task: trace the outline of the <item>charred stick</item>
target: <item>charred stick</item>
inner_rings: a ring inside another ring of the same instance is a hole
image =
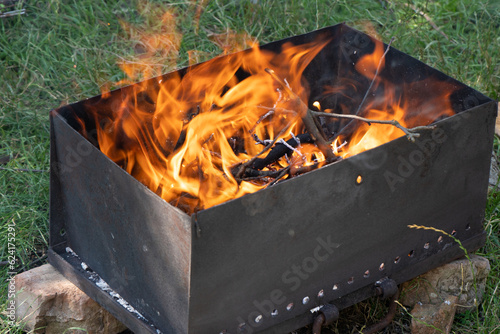
[[[266,188],[269,187],[273,186],[275,184],[283,177],[289,172],[290,168],[290,166],[286,166],[288,167],[283,168],[278,176],[272,182],[268,184]]]
[[[237,164],[232,167],[232,172],[236,180],[237,179],[241,179],[242,175],[244,174],[247,167],[251,166],[258,157],[268,151],[274,145],[281,135],[287,131],[291,124],[287,124],[275,137],[267,146],[256,155],[252,158],[246,162]]]
[[[181,131],[178,139],[175,146],[174,147],[173,152],[177,151],[184,143],[186,138],[187,125],[185,124],[182,129]]]
[[[392,125],[398,128],[403,131],[411,142],[415,142],[415,138],[421,137],[418,131],[433,129],[436,127],[434,126],[418,126],[410,129],[403,126],[396,120],[378,120],[370,119],[362,117],[356,115],[321,112],[312,111],[316,117],[319,116],[323,116],[337,118],[343,118],[362,121],[368,123],[366,124],[371,125],[371,123]]]
[[[290,134],[292,137],[298,144],[299,146],[301,143],[300,138],[299,138],[292,133],[294,132],[290,132]]]
[[[259,170],[275,162],[286,154],[293,152],[287,145],[281,143],[277,143],[274,147],[268,154],[265,158],[256,158],[251,165],[251,168],[257,169]],[[305,134],[299,134],[297,137],[301,143],[313,143],[312,137],[307,133]],[[293,138],[290,139],[285,142],[293,148],[297,147],[299,143]]]
[[[209,150],[203,147],[202,146],[202,150],[206,152],[207,152],[213,156],[215,156],[219,158],[222,158],[222,155],[220,153]]]
[[[254,181],[260,181],[265,183],[269,182],[268,178],[270,178],[267,176],[257,176],[253,177],[244,177],[241,179],[236,180],[239,182],[245,181],[247,182]]]
[[[186,117],[183,121],[183,125],[178,139],[174,148],[174,152],[183,145],[186,138],[186,134],[189,122],[201,112],[201,108],[198,104],[195,111],[191,113],[188,113]],[[150,97],[146,95],[149,100],[151,100],[151,98]],[[211,108],[209,111],[213,108],[213,104]]]
[[[296,153],[303,158],[305,158],[305,156],[298,150],[293,146],[292,147],[289,143],[282,139],[281,139],[277,142],[280,144],[282,144],[286,146],[287,148]],[[292,135],[292,139],[297,143],[297,146],[300,146],[300,140],[298,140],[298,138]]]
[[[251,168],[247,168],[245,172],[245,174],[242,180],[250,180],[261,179],[267,177],[275,178],[279,176],[282,173],[283,169],[275,170],[268,170],[264,171]]]

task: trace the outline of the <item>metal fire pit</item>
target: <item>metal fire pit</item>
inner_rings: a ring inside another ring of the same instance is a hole
[[[414,144],[403,137],[368,151],[189,216],[167,203],[105,156],[97,147],[79,133],[82,123],[92,124],[91,107],[112,111],[112,101],[119,101],[133,86],[111,92],[111,99],[98,96],[51,111],[50,262],[68,278],[136,333],[282,333],[310,324],[328,303],[342,309],[376,294],[376,287],[388,279],[401,283],[465,254],[454,239],[435,231],[409,228],[412,224],[440,229],[457,238],[469,252],[482,246],[485,239],[482,223],[486,201],[495,118],[497,113],[495,101],[391,47],[380,75],[397,85],[421,82],[429,77],[455,89],[450,99],[456,115],[437,121],[435,130],[424,131]],[[353,70],[353,62],[374,49],[374,41],[364,34],[342,24],[265,45],[260,48],[279,51],[284,42],[300,44],[312,41],[321,33],[333,38],[307,68],[303,76],[311,87],[310,105],[325,83],[335,84],[338,77]],[[416,89],[412,93],[411,100],[427,99],[432,92]],[[369,85],[369,79],[356,77],[363,93]],[[154,86],[159,77],[146,82]]]

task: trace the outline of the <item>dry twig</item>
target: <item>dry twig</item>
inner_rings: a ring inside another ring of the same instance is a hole
[[[392,125],[398,128],[403,131],[411,142],[414,142],[420,135],[418,131],[434,129],[436,126],[419,126],[412,128],[407,128],[403,126],[396,120],[380,120],[370,119],[362,117],[356,115],[331,113],[311,111],[315,116],[323,116],[335,118],[341,118],[357,120],[365,122],[370,125],[371,123],[380,124],[385,124]]]
[[[409,129],[403,126],[396,120],[377,120],[365,118],[357,115],[361,110],[378,75],[383,61],[389,50],[394,38],[391,39],[377,66],[374,76],[367,90],[354,115],[348,114],[341,114],[313,111],[305,104],[297,94],[293,92],[287,82],[278,76],[273,70],[266,68],[265,71],[282,87],[283,91],[287,93],[289,99],[287,100],[288,108],[283,108],[275,106],[271,107],[257,106],[260,108],[266,109],[269,111],[258,119],[258,123],[262,122],[264,119],[277,112],[284,113],[292,113],[300,117],[308,133],[314,142],[326,157],[326,163],[335,161],[337,157],[332,147],[332,141],[328,141],[323,133],[319,124],[318,117],[328,117],[341,118],[362,121],[370,125],[372,123],[392,125],[404,132],[409,140],[413,142],[421,135],[417,131],[432,129],[435,126],[419,126]],[[256,138],[257,143],[267,144],[263,150],[246,162],[233,166],[233,174],[238,181],[247,180],[243,176],[249,173],[251,178],[267,177],[274,176],[278,173],[275,180],[267,186],[271,186],[277,182],[285,175],[290,172],[292,165],[287,166],[279,171],[270,171],[260,172],[252,166],[259,156],[271,149],[279,139],[279,137],[290,127],[291,123],[290,121],[274,138],[273,140],[265,141]],[[317,166],[308,166],[307,170],[317,168]],[[288,146],[284,140],[281,140],[283,145]],[[250,134],[254,131],[255,127],[250,130]],[[298,169],[294,172],[301,172]],[[288,148],[295,151],[294,148]]]

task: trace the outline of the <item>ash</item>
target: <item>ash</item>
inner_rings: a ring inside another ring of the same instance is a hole
[[[74,257],[78,257],[76,253],[69,247],[67,247],[65,248],[66,252],[67,253],[73,255]]]
[[[139,319],[147,323],[151,326],[154,327],[147,319],[132,306],[118,293],[111,288],[106,281],[105,281],[84,262],[78,256],[70,247],[66,247],[66,253],[74,257],[79,260],[81,268],[85,271],[89,280],[96,284],[97,288],[98,287],[109,295],[128,311],[133,314]],[[162,332],[158,329],[156,329],[157,334],[162,334]]]
[[[104,291],[106,292],[112,297],[121,305],[130,312],[136,315],[139,319],[145,320],[147,319],[143,316],[115,291],[109,287],[109,285],[100,277],[95,273],[93,273],[95,276],[95,284]]]

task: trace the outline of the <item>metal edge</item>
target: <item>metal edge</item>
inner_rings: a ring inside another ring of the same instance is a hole
[[[89,142],[88,144],[92,146],[92,152],[97,153],[102,156],[117,173],[124,177],[128,178],[129,182],[142,190],[156,200],[161,201],[161,207],[165,209],[170,210],[176,215],[180,217],[185,224],[181,224],[188,230],[191,230],[190,216],[165,201],[158,196],[147,187],[117,165]],[[61,124],[58,126],[64,126],[64,129],[70,133],[80,136],[80,134],[69,124],[65,118],[56,112],[52,116],[52,123]],[[69,236],[65,236],[65,243],[60,244],[57,248],[53,246],[55,254],[63,254],[63,259],[65,262],[65,247],[69,241],[69,246],[74,247],[71,243],[71,239]],[[57,215],[56,219],[51,219],[51,224],[57,223],[57,225],[63,225],[67,223],[65,216]],[[77,265],[73,264],[73,269],[78,274],[82,275],[82,273],[79,262]],[[186,297],[188,306],[190,296],[189,291],[190,287],[188,283]],[[91,268],[93,267],[91,261],[82,257],[85,262],[89,264]],[[59,229],[55,228],[53,232],[59,237]],[[133,301],[131,297],[130,304],[138,309],[139,309],[138,305],[132,304]],[[101,305],[105,305],[105,304],[94,298],[90,296]],[[70,279],[73,283],[78,282],[74,277]],[[108,281],[113,289],[113,280]],[[146,316],[147,320],[152,322],[154,320]],[[190,253],[187,258],[190,262],[191,255]],[[60,270],[65,275],[66,277],[66,271]],[[103,275],[103,273],[96,271],[99,275]],[[82,140],[88,142],[85,138],[81,137]],[[187,233],[192,235],[193,231],[187,232]],[[57,154],[57,149],[54,144],[54,148]],[[191,275],[187,275],[187,279],[189,279]],[[72,238],[77,238],[74,234]],[[93,284],[89,280],[87,283]],[[63,160],[64,160],[64,157],[59,157]],[[86,292],[86,289],[81,288]],[[129,302],[126,298],[125,301]],[[122,308],[124,307],[120,306],[118,307]],[[75,249],[78,253],[76,247]],[[56,135],[57,131],[55,131]],[[187,238],[189,238],[188,234]],[[69,271],[70,275],[71,271]]]
[[[82,136],[80,132],[79,132],[70,125],[65,117],[56,112],[58,111],[54,109],[55,115],[51,116],[64,123],[68,126],[69,130],[81,137],[84,140],[88,142],[92,145],[92,152],[94,153],[102,154],[104,158],[117,167],[115,172],[121,173],[128,176],[132,182],[141,187],[146,191],[153,194],[159,198],[169,207],[174,210],[178,214],[185,217],[188,222],[191,216],[187,214],[183,211],[167,202],[138,180],[126,171],[113,161],[98,148],[93,145],[88,139]],[[54,157],[57,157],[57,152],[54,146]],[[55,135],[53,139],[51,136],[51,140],[54,140],[55,144]],[[58,172],[55,169],[54,172]]]
[[[56,134],[54,120],[55,115],[51,112],[49,117],[50,125],[50,165],[49,196],[49,245],[51,248],[64,249],[67,243],[67,237],[64,232],[64,206],[56,199],[60,198],[61,190],[60,178],[58,177],[60,169],[60,162],[58,158],[56,144]]]

